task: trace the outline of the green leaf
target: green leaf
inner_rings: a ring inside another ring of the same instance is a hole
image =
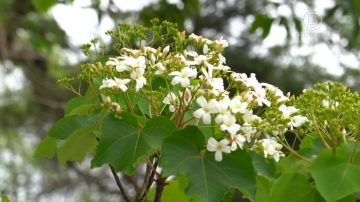
[[[153,90],[155,91],[158,90],[162,88],[167,88],[166,80],[163,78],[158,76],[154,78],[151,83],[152,89]]]
[[[306,136],[301,142],[300,149],[299,153],[309,158],[311,158],[315,157],[320,153],[326,148],[320,138],[315,138],[308,136]],[[317,136],[316,134],[315,137]]]
[[[268,178],[261,176],[256,176],[257,190],[256,188],[255,202],[261,202],[268,201],[270,197],[270,193],[273,182],[273,181]]]
[[[152,113],[151,106],[147,99],[141,96],[136,96],[137,104],[142,113],[143,114],[151,118],[152,117]]]
[[[100,142],[97,149],[96,154],[92,162],[92,167],[97,167],[107,163],[112,164],[117,171],[123,171],[130,175],[133,172],[136,164],[155,152],[157,150],[161,148],[164,137],[165,138],[172,134],[175,129],[175,125],[167,118],[163,117],[155,117],[147,121],[143,131],[140,130],[136,116],[123,112],[121,120],[113,115],[110,115],[105,118],[101,131]]]
[[[81,97],[76,97],[74,98],[69,101],[68,102],[65,109],[65,116],[78,115],[85,115],[89,114],[89,112],[94,110],[95,109],[100,109],[98,104],[94,104],[89,98],[84,96],[79,96]]]
[[[319,195],[316,191],[315,187],[310,184],[308,178],[300,173],[293,172],[289,172],[281,175],[275,182],[271,190],[271,194],[270,199],[271,202],[289,202],[287,201],[296,202],[318,202],[325,201]]]
[[[326,150],[323,152],[315,159],[311,168],[311,173],[314,179],[317,188],[323,197],[328,201],[334,201],[345,197],[356,192],[360,191],[360,156],[359,147],[355,148],[358,142],[351,144],[343,144],[337,147],[335,151],[330,150]]]
[[[250,28],[250,33],[254,33],[257,29],[262,29],[262,38],[265,39],[268,35],[270,32],[271,27],[274,20],[274,19],[262,14],[259,14],[255,16],[255,19]]]
[[[204,136],[198,128],[194,126],[189,126],[186,128],[175,132],[175,133],[165,140],[161,154],[160,165],[163,169],[163,174],[168,176],[173,175],[184,175],[188,178],[189,182],[186,192],[189,195],[194,195],[198,196],[204,201],[220,201],[224,196],[224,194],[232,188],[239,188],[245,196],[253,200],[256,188],[255,181],[255,173],[248,153],[244,151],[238,151],[225,155],[221,163],[214,160],[214,153],[204,153],[204,148],[205,140]]]
[[[154,117],[147,122],[145,127],[144,129],[143,136],[145,140],[152,148],[156,149],[160,149],[162,146],[164,139],[171,135],[176,129],[175,125],[169,118],[165,117]]]
[[[163,202],[175,202],[173,201],[180,202],[190,202],[188,201],[195,202],[199,202],[201,201],[197,198],[191,196],[187,196],[184,192],[184,187],[182,187],[182,178],[178,179],[172,180],[168,182],[169,184],[165,186],[161,200]],[[155,187],[151,189],[147,196],[147,198],[152,199],[155,197],[155,193],[156,187]]]
[[[96,125],[90,127],[82,128],[77,130],[73,133],[67,138],[65,143],[58,150],[58,156],[60,163],[64,165],[67,161],[75,161],[82,162],[88,153],[92,151],[95,147],[97,144],[96,135],[95,137],[94,133],[97,129]]]
[[[257,174],[268,178],[270,179],[274,179],[275,177],[276,165],[274,161],[272,160],[267,159],[260,155],[255,153],[250,153],[251,160],[254,167],[257,172]]]
[[[49,137],[47,137],[41,141],[38,146],[34,154],[34,158],[37,159],[41,158],[42,157],[49,158],[47,159],[53,158],[57,151],[57,142],[55,138]]]
[[[96,116],[80,116],[76,115],[74,116],[69,116],[61,119],[55,123],[49,131],[49,136],[58,139],[65,139],[78,129],[90,126],[96,124],[97,118],[96,120]]]
[[[32,3],[37,10],[41,12],[45,12],[46,11],[51,7],[57,3],[57,0],[32,0]]]
[[[106,163],[109,163],[113,165],[116,171],[123,171],[130,176],[133,172],[137,163],[146,158],[147,154],[151,149],[144,139],[138,131],[138,125],[136,117],[130,114],[124,113],[122,115],[122,119],[117,118],[114,114],[110,114],[104,119],[101,131],[100,140],[97,148],[96,153],[91,163],[91,167],[98,167]]]

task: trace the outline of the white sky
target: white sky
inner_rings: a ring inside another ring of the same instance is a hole
[[[105,31],[113,28],[115,24],[110,17],[106,16],[102,19],[98,19],[95,10],[87,7],[90,5],[90,0],[75,0],[73,5],[68,5],[60,4],[53,7],[50,12],[59,24],[66,32],[70,41],[73,45],[78,47],[85,43],[89,42],[93,38],[99,36],[105,43],[111,39],[106,38]],[[309,55],[311,62],[327,69],[328,72],[337,75],[341,75],[343,71],[341,63],[353,68],[359,68],[359,62],[353,53],[345,53],[338,47],[330,47],[324,43],[314,43],[317,39],[314,37],[308,37],[304,36],[302,46],[293,45],[289,52],[289,57],[296,57]],[[287,31],[283,26],[273,25],[270,32],[269,36],[263,41],[262,45],[254,48],[253,53],[259,55],[267,54],[268,49],[277,45],[284,45]],[[123,11],[133,11],[140,10],[145,6],[157,0],[139,0],[135,1],[127,0],[114,0],[114,2],[119,9]],[[253,19],[248,19],[234,18],[230,24],[231,29],[230,32],[234,37],[239,36],[239,34],[249,26]],[[267,14],[273,17],[280,16],[291,17],[291,11],[288,6],[282,5],[277,10],[272,8],[266,8]],[[333,0],[321,0],[315,1],[315,13],[319,15],[323,14],[326,8],[331,8],[334,4]],[[335,42],[342,43],[336,33],[332,33],[327,30],[329,30],[324,24],[320,24],[320,28],[314,31],[315,34],[329,34],[325,36],[332,37]],[[306,4],[299,2],[295,5],[295,15],[301,18],[306,15],[309,10]],[[108,6],[108,0],[103,0],[100,6],[104,8]],[[168,0],[173,4],[180,0]],[[230,44],[236,42],[230,38],[229,40]],[[272,0],[281,3],[283,0]],[[293,35],[297,32],[292,29]]]

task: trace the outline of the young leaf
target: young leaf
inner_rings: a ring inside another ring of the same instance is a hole
[[[94,135],[94,131],[96,131],[98,127],[94,126],[83,128],[77,130],[73,133],[67,138],[65,143],[58,150],[58,156],[60,163],[64,165],[67,161],[75,161],[82,162],[88,153],[92,151],[95,147],[97,143],[96,136]]]
[[[255,172],[247,152],[243,151],[237,151],[227,155],[224,155],[224,159],[220,162],[214,161],[214,153],[203,153],[205,141],[204,136],[198,128],[194,126],[188,126],[187,128],[175,132],[175,133],[165,140],[161,154],[160,165],[163,169],[163,174],[168,176],[173,175],[184,175],[188,178],[189,182],[186,192],[187,194],[199,196],[204,201],[217,201],[221,200],[226,192],[233,188],[239,188],[248,198],[253,199],[255,194],[256,187],[255,182]]]
[[[314,179],[317,188],[322,196],[328,201],[335,201],[349,195],[360,191],[360,154],[359,150],[356,146],[357,142],[353,144],[343,144],[337,147],[335,153],[331,150],[326,150],[319,155],[314,161],[311,169],[311,173]]]
[[[57,149],[57,143],[55,138],[49,137],[47,137],[41,141],[38,146],[34,154],[34,158],[37,159],[43,157],[51,159],[56,153]]]

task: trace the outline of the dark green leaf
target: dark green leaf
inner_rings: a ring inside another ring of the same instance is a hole
[[[319,202],[323,201],[321,197],[316,191],[315,187],[310,184],[306,176],[299,173],[292,172],[288,172],[281,175],[275,182],[271,190],[271,194],[270,201],[273,202],[289,202],[287,201],[296,202]]]
[[[104,120],[101,131],[100,140],[97,148],[96,153],[91,163],[91,167],[98,167],[106,163],[112,164],[117,171],[122,171],[130,175],[133,173],[136,164],[142,160],[144,160],[149,152],[152,151],[149,145],[145,141],[142,135],[138,131],[138,125],[136,117],[130,114],[122,113],[122,119],[118,118],[113,114],[108,115]]]
[[[164,141],[160,163],[160,165],[163,169],[163,173],[168,176],[173,175],[185,175],[189,181],[189,185],[186,191],[187,194],[199,196],[204,201],[220,201],[224,196],[224,194],[232,188],[239,188],[245,196],[251,199],[254,198],[256,188],[255,181],[255,173],[248,153],[244,151],[237,151],[230,154],[232,155],[225,155],[221,163],[214,160],[214,153],[208,153],[204,154],[204,148],[205,140],[204,136],[198,128],[194,126],[188,126],[187,128],[177,131]]]
[[[255,153],[251,153],[250,156],[254,167],[257,172],[257,174],[268,178],[270,179],[274,179],[275,177],[276,165],[274,161],[272,160],[267,159],[260,155]]]
[[[335,153],[331,150],[326,150],[319,155],[314,161],[311,169],[311,173],[314,179],[317,188],[324,198],[328,201],[334,201],[345,197],[356,192],[360,192],[360,156],[359,147],[356,149],[358,142],[351,144],[349,143],[345,144],[345,143],[337,147]]]
[[[77,116],[71,116],[63,118],[56,122],[49,131],[49,136],[58,139],[65,139],[78,129],[91,126],[95,124],[96,124],[97,118],[96,120],[96,116],[79,116],[75,115]]]
[[[101,131],[100,142],[96,152],[96,154],[92,162],[92,167],[97,167],[107,163],[109,163],[113,165],[117,171],[123,171],[129,174],[133,172],[136,164],[162,147],[163,139],[171,135],[176,128],[174,124],[167,118],[163,117],[155,117],[147,121],[143,131],[139,129],[137,118],[131,114],[123,113],[121,119],[111,115],[105,118]]]
[[[57,142],[55,138],[49,137],[47,137],[41,141],[38,146],[34,154],[34,158],[37,159],[41,158],[42,157],[49,158],[49,159],[53,157],[56,154],[57,150]]]
[[[143,136],[145,140],[152,148],[156,149],[160,149],[162,146],[164,139],[171,135],[176,129],[175,125],[169,118],[165,117],[155,117],[147,121],[146,125],[144,129]]]

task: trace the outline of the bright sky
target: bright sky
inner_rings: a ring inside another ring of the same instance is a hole
[[[105,31],[113,28],[115,24],[110,17],[106,16],[98,20],[95,10],[87,7],[90,5],[91,0],[75,0],[73,5],[68,5],[60,4],[53,7],[50,12],[59,24],[66,32],[70,41],[73,45],[78,47],[85,43],[89,42],[94,37],[99,36],[103,41],[108,42],[110,38],[106,38]],[[300,46],[294,45],[289,52],[288,60],[295,57],[310,55],[311,62],[327,69],[328,72],[340,76],[343,72],[342,65],[344,64],[349,67],[358,68],[360,64],[353,53],[346,53],[337,46],[330,47],[324,43],[313,43],[318,42],[316,36],[323,35],[327,37],[331,37],[335,43],[344,43],[336,33],[331,33],[324,24],[320,22],[318,29],[312,31],[315,36],[309,36],[303,35],[303,44]],[[272,46],[285,44],[286,32],[285,28],[277,25],[273,25],[270,34],[263,42],[261,46],[254,48],[253,53],[258,55],[262,55],[267,53]],[[156,0],[139,0],[135,1],[125,0],[113,0],[120,10],[127,11],[139,10],[148,4],[156,2]],[[248,19],[234,18],[231,23],[231,33],[234,37],[239,36],[239,34],[251,24],[253,19]],[[271,8],[267,8],[267,14],[273,17],[280,16],[290,17],[291,11],[288,6],[284,5],[277,9]],[[315,1],[315,9],[314,13],[317,15],[322,15],[325,9],[333,6],[333,0],[322,0],[320,1]],[[302,18],[310,11],[307,5],[299,1],[295,6],[295,15]],[[108,0],[102,0],[100,6],[104,8],[108,6]],[[176,3],[180,0],[168,0],[172,3]],[[236,42],[231,38],[229,40],[230,44]],[[283,0],[272,0],[281,3]],[[294,29],[292,33],[296,33]],[[293,40],[295,44],[297,40]]]

